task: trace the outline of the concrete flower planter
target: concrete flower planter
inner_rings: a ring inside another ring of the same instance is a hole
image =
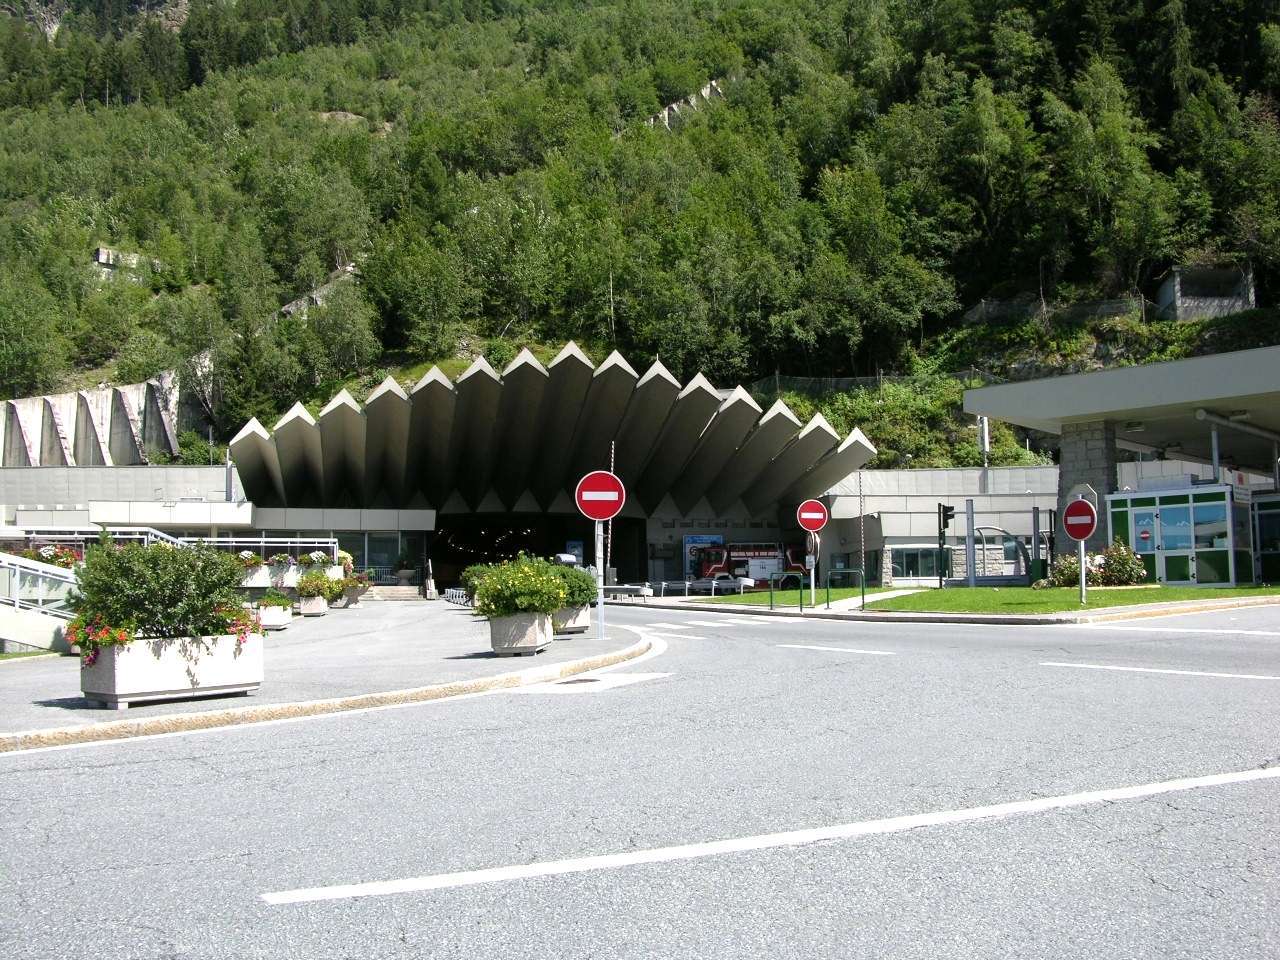
[[[400,569],[395,571],[395,575],[399,586],[410,586],[415,571],[411,569]]]
[[[257,611],[263,630],[283,630],[289,626],[293,617],[292,607],[272,606],[260,606]]]
[[[344,606],[348,608],[357,607],[361,606],[360,600],[366,591],[367,587],[358,586],[344,588],[343,594]]]
[[[307,617],[321,616],[326,614],[328,610],[328,605],[327,600],[323,597],[305,597],[299,599],[299,609],[302,616]]]
[[[552,613],[552,623],[555,634],[581,633],[587,631],[590,626],[590,608],[587,604],[582,606],[564,607]]]
[[[270,585],[279,588],[292,588],[296,587],[300,569],[295,565],[268,567],[271,581]]]
[[[524,613],[489,620],[492,650],[499,656],[531,655],[543,650],[552,640],[551,614]]]
[[[267,588],[272,585],[271,568],[265,565],[260,565],[246,569],[240,585],[243,588]]]
[[[86,699],[98,702],[111,709],[126,709],[130,703],[248,692],[258,689],[263,679],[263,636],[252,633],[241,645],[233,635],[192,638],[156,639],[139,638],[126,645],[101,648],[93,665],[81,664],[81,690]]]

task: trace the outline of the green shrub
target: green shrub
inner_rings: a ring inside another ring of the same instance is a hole
[[[516,560],[496,566],[484,576],[476,588],[475,607],[478,612],[491,619],[525,613],[551,613],[565,606],[567,591],[564,581],[548,561],[522,556]]]
[[[1086,576],[1087,586],[1129,586],[1144,583],[1146,579],[1146,570],[1140,558],[1124,543],[1118,542],[1108,547],[1103,553],[1086,555],[1087,572]],[[1079,585],[1079,567],[1077,554],[1072,553],[1059,556],[1055,561],[1051,577],[1054,586],[1064,587]]]
[[[322,571],[314,570],[299,576],[296,588],[299,597],[305,598],[322,597],[327,600],[329,596],[330,584],[334,582]]]
[[[489,572],[495,568],[491,564],[474,564],[465,568],[460,575],[460,584],[469,599],[474,601],[478,585]]]
[[[587,606],[597,599],[598,591],[596,579],[589,573],[580,567],[554,566],[555,571],[560,577],[566,588],[566,595],[565,606],[572,607]]]
[[[114,629],[122,628],[134,636],[168,638],[227,634],[231,620],[241,617],[243,603],[238,590],[244,571],[238,556],[201,545],[177,549],[166,544],[116,546],[105,539],[103,543],[89,548],[79,572],[79,584],[71,602],[82,624],[96,624]]]
[[[343,595],[346,581],[345,578],[339,579],[331,579],[326,576],[327,588],[324,594],[325,598],[329,603],[333,603],[340,599]]]
[[[293,604],[293,600],[282,592],[269,588],[257,602],[259,607],[291,607]]]
[[[1102,555],[1102,584],[1109,586],[1120,586],[1137,585],[1146,582],[1147,573],[1140,557],[1125,543],[1118,541],[1108,547]]]

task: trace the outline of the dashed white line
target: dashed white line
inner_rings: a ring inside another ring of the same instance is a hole
[[[1026,800],[948,811],[910,815],[815,828],[611,854],[362,883],[327,886],[265,893],[259,895],[268,905],[281,905],[395,895],[623,868],[644,864],[657,864],[903,832],[910,830],[1041,813],[1096,804],[1140,799],[1163,794],[1280,778],[1280,766]]]
[[[643,626],[647,629],[678,630],[676,631],[687,629],[685,625],[663,622],[647,623]]]
[[[880,656],[896,656],[895,652],[849,648],[814,645],[794,644],[776,644],[777,647],[785,648],[823,651]]]
[[[1188,676],[1258,680],[1280,680],[1280,676],[1182,670],[1174,669],[1135,667],[1115,665],[1056,662],[1041,662],[1041,666],[1064,668],[1143,673]]]
[[[733,624],[733,621],[721,620],[689,620],[684,622],[689,626],[712,627],[720,627]]]
[[[648,635],[655,637],[666,639],[698,640],[700,641],[708,639],[702,636],[686,633],[672,633],[652,632]]]

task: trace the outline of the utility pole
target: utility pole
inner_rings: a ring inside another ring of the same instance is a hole
[[[612,529],[612,518],[607,523],[604,566],[601,572],[602,581],[609,567],[611,559]],[[609,471],[613,474],[615,467],[615,451],[616,441],[610,441],[610,460]]]

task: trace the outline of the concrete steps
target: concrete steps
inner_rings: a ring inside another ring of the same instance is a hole
[[[369,591],[364,595],[363,600],[372,601],[410,601],[423,599],[418,586],[404,586],[376,585],[370,587]]]

